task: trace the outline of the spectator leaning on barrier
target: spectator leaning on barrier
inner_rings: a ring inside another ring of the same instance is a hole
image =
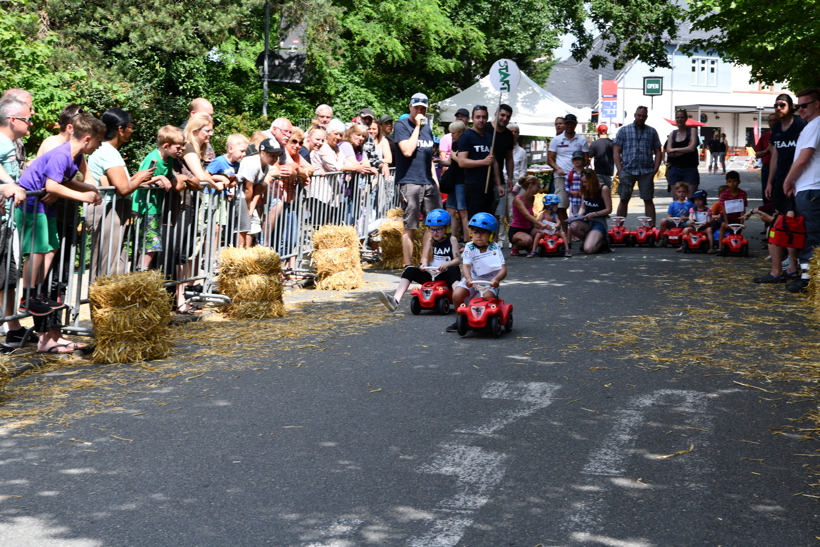
[[[116,189],[115,193],[107,192],[103,194],[103,202],[100,206],[86,205],[86,224],[90,229],[92,237],[91,260],[91,282],[99,275],[124,274],[127,270],[126,228],[131,217],[132,206],[131,195],[139,186],[154,182],[152,169],[141,170],[130,176],[125,162],[119,151],[120,147],[131,140],[134,129],[132,118],[128,112],[118,108],[112,108],[103,113],[101,120],[106,127],[105,140],[100,146],[88,159],[88,168],[97,185],[103,187],[112,186]]]
[[[51,353],[68,353],[85,347],[62,337],[60,318],[54,310],[62,308],[64,304],[50,299],[43,290],[43,285],[61,244],[57,234],[55,200],[62,198],[100,205],[101,197],[83,159],[83,154],[91,154],[99,147],[105,136],[105,124],[85,112],[74,119],[74,133],[70,141],[59,146],[34,160],[20,178],[20,187],[31,192],[46,190],[46,195],[40,199],[33,197],[27,199],[25,205],[15,209],[15,222],[21,231],[21,253],[30,255],[23,272],[23,289],[19,310],[28,312],[35,316],[35,331],[40,334],[37,351]],[[73,179],[78,170],[85,182],[78,182]]]
[[[78,114],[84,112],[83,106],[72,104],[64,107],[60,114],[58,119],[59,133],[48,137],[44,139],[39,148],[37,154],[38,156],[68,141],[73,133],[73,126],[70,121]]]
[[[608,125],[602,124],[597,127],[598,138],[589,146],[590,159],[591,157],[594,169],[598,177],[599,183],[604,186],[611,186],[614,173],[614,164],[613,153],[614,141],[608,137]]]
[[[404,229],[402,235],[402,245],[405,267],[413,265],[412,260],[415,230],[419,228],[419,214],[426,216],[431,211],[442,207],[441,195],[434,177],[433,150],[434,143],[431,129],[427,123],[426,114],[428,106],[428,97],[422,93],[415,93],[409,101],[409,116],[394,126],[395,140],[400,150],[400,154],[394,158],[396,169],[396,182],[399,186],[402,199]]]
[[[259,144],[259,154],[247,156],[241,161],[237,176],[238,188],[237,192],[239,212],[238,229],[240,236],[239,247],[250,247],[253,243],[251,234],[251,217],[256,211],[257,206],[265,192],[267,186],[274,177],[279,176],[279,171],[276,167],[283,149],[275,139],[267,138]],[[242,198],[244,192],[244,208]]]
[[[816,247],[820,245],[820,117],[820,93],[817,89],[811,88],[797,92],[797,101],[798,113],[806,124],[797,141],[794,161],[784,182],[784,191],[787,196],[795,195],[795,214],[804,217],[807,236],[805,246],[799,253],[799,259],[802,272],[801,278],[787,283],[787,289],[791,292],[803,292],[807,289],[810,279],[809,263]]]
[[[8,225],[10,207],[25,201],[25,190],[16,184],[19,177],[19,165],[14,141],[26,135],[30,122],[30,110],[27,104],[10,98],[10,100],[0,101],[0,201],[3,213],[0,217],[0,303],[0,309],[6,317],[16,316],[14,294],[18,280],[18,272],[12,242],[13,232]],[[17,319],[6,321],[5,344],[0,347],[0,352],[8,353],[19,347],[26,332]],[[39,338],[35,335],[29,337],[29,341],[36,344]]]
[[[214,111],[213,105],[207,99],[199,97],[193,100],[188,106],[189,115],[188,119],[179,126],[180,130],[185,131],[188,123],[196,114],[206,114],[212,117],[213,119]],[[210,142],[206,143],[205,157],[205,161],[208,162],[212,161],[216,155],[214,150],[212,147]]]
[[[33,97],[31,93],[25,90],[17,88],[13,88],[5,91],[0,98],[0,102],[11,98],[24,103],[28,106],[30,112],[29,117],[35,116],[35,110],[33,106]],[[32,123],[30,123],[25,135],[15,140],[16,154],[20,172],[24,171],[26,167],[27,157],[25,147],[22,139],[29,135]]]
[[[648,108],[644,106],[639,106],[634,113],[634,123],[623,126],[617,133],[613,150],[613,156],[619,179],[618,190],[620,201],[617,212],[617,216],[626,217],[628,210],[628,204],[633,192],[634,184],[638,183],[640,197],[645,203],[645,215],[651,218],[651,226],[655,225],[656,216],[654,201],[654,176],[658,172],[662,158],[661,142],[655,129],[645,124],[648,117]]]

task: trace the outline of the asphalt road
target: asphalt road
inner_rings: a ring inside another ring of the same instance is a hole
[[[70,395],[64,409],[73,419],[56,421],[48,413],[25,427],[0,429],[0,545],[5,547],[240,546],[348,547],[352,546],[483,547],[557,545],[635,547],[666,546],[800,546],[817,544],[817,490],[811,468],[818,446],[797,421],[815,403],[783,395],[799,385],[778,383],[759,371],[776,370],[779,329],[752,321],[742,301],[791,302],[780,287],[752,287],[747,278],[766,268],[759,251],[749,259],[676,254],[672,249],[618,249],[612,254],[550,259],[511,258],[502,297],[515,306],[515,330],[497,339],[474,334],[463,337],[443,332],[454,316],[410,315],[407,298],[392,317],[377,301],[371,290],[393,286],[394,274],[372,274],[368,288],[337,304],[379,319],[332,335],[308,335],[297,348],[283,349],[275,327],[269,327],[270,347],[245,360],[203,357],[214,364],[199,376],[167,375],[155,383],[130,382],[125,368],[116,407],[100,412],[113,387],[88,387],[81,398]],[[790,312],[776,317],[777,324],[811,339],[816,333],[802,314]],[[59,373],[28,381],[60,382]],[[700,318],[706,308],[725,315]],[[95,411],[81,414],[95,400]]]

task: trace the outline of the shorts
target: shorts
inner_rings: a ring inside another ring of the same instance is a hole
[[[771,201],[773,203],[775,210],[783,214],[787,212],[788,208],[787,198],[783,190],[783,180],[776,177],[772,184]]]
[[[526,229],[510,226],[508,230],[508,241],[512,241],[513,236],[518,233],[524,233],[529,235],[531,231],[531,229]]]
[[[138,241],[139,247],[139,252],[160,252],[163,250],[162,237],[162,232],[160,215],[153,215],[149,214],[143,215],[137,212],[132,212],[132,217],[139,230],[139,237]]]
[[[30,253],[47,253],[56,250],[60,248],[56,217],[50,217],[43,213],[24,213],[22,208],[15,208],[15,223],[21,232],[21,254],[26,255]]]
[[[604,235],[607,235],[607,225],[606,221],[598,219],[594,219],[587,221],[590,227],[590,231],[597,231]]]
[[[13,230],[8,226],[8,222],[4,217],[0,222],[0,291],[4,291],[8,282],[8,289],[15,289],[18,281],[18,270],[14,254],[12,239],[13,235]]]
[[[478,296],[478,290],[474,287],[468,287],[466,284],[466,280],[462,278],[459,282],[454,285],[453,288],[461,288],[468,289],[469,293],[468,297],[464,300],[465,302],[469,300]],[[499,292],[499,288],[489,288],[489,292],[490,290],[498,299]]]
[[[454,209],[458,211],[466,210],[466,201],[465,188],[464,184],[455,185],[455,191],[448,195],[448,208]]]
[[[638,183],[640,199],[644,200],[652,200],[654,197],[654,174],[650,173],[638,175],[631,174],[625,171],[620,171],[619,176],[618,192],[621,200],[627,200],[631,199],[635,182]]]
[[[404,211],[403,220],[405,229],[416,230],[419,226],[419,217],[420,213],[427,214],[434,209],[441,208],[442,204],[441,195],[437,187],[433,184],[428,184],[422,185],[409,183],[399,185],[402,199],[402,207]]]
[[[686,228],[690,226],[690,221],[688,220],[684,220],[686,221],[680,221],[677,225],[678,228]],[[676,227],[675,223],[670,219],[667,218],[667,229],[670,229]]]
[[[673,166],[669,166],[666,173],[667,183],[673,187],[677,182],[684,181],[690,185],[699,186],[700,180],[698,169],[694,167],[686,168],[682,168]]]
[[[600,185],[605,186],[611,187],[612,179],[612,175],[605,175],[598,173],[597,174]]]
[[[569,208],[569,197],[564,188],[566,177],[554,176],[554,193],[561,199],[561,203],[558,206],[559,209],[565,209]]]

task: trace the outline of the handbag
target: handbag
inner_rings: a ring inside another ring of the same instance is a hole
[[[441,177],[439,181],[439,188],[440,192],[446,194],[450,194],[455,192],[455,187],[456,183],[454,170],[452,168],[448,168]]]
[[[806,241],[806,230],[804,217],[790,217],[787,215],[783,214],[778,216],[769,228],[768,239],[769,243],[783,247],[799,249],[803,249]]]

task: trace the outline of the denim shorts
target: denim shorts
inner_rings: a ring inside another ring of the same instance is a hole
[[[466,205],[465,188],[465,184],[456,184],[454,192],[448,195],[448,203],[449,207],[458,211],[466,210],[467,206]]]

